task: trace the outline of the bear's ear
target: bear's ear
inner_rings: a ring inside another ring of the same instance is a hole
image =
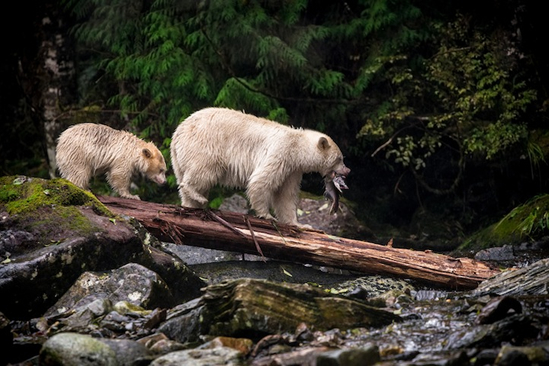
[[[148,148],[144,148],[142,151],[142,155],[143,154],[145,158],[149,159],[152,158],[152,154],[150,150]]]
[[[320,137],[318,143],[318,148],[321,150],[325,150],[329,148],[330,146],[329,141],[324,137]]]

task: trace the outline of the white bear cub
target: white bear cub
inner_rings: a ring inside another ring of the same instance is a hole
[[[297,206],[301,180],[304,173],[319,172],[323,177],[346,176],[351,172],[343,163],[343,156],[339,148],[330,137],[317,131],[291,128],[272,121],[224,108],[206,108],[191,115],[178,126],[173,135],[171,145],[171,159],[178,185],[182,206],[202,208],[208,204],[208,191],[217,184],[237,188],[245,188],[251,207],[259,218],[274,219],[270,214],[271,208],[279,222],[297,225]]]
[[[88,190],[89,180],[94,176],[105,173],[110,186],[123,198],[140,199],[139,196],[130,194],[131,179],[134,173],[139,173],[160,185],[165,183],[166,164],[163,155],[153,143],[144,141],[129,132],[116,130],[104,125],[88,123],[74,125],[63,132],[59,138],[56,153],[56,159],[61,176],[82,188]]]

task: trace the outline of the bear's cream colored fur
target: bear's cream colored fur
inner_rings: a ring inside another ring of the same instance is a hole
[[[270,208],[272,208],[278,220],[283,223],[297,224],[296,211],[301,180],[304,173],[317,172],[324,176],[332,172],[346,176],[350,170],[343,164],[343,157],[339,148],[330,137],[317,131],[291,128],[278,123],[229,109],[217,108],[206,108],[191,115],[178,126],[173,135],[171,145],[171,158],[178,185],[182,206],[191,207],[205,207],[208,202],[208,191],[217,184],[230,187],[245,188],[252,208],[259,217],[271,219]]]
[[[137,195],[132,195],[129,190],[133,173],[140,173],[160,185],[165,183],[166,163],[161,153],[153,143],[143,141],[131,133],[117,130],[104,125],[87,123],[72,126],[63,132],[59,137],[56,152],[56,159],[59,171],[62,177],[82,188],[88,190],[89,180],[95,175],[105,174],[110,185],[122,198],[140,199]]]

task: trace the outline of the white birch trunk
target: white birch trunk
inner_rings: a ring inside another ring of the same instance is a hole
[[[40,53],[42,57],[43,75],[43,82],[41,100],[44,134],[50,177],[55,178],[57,165],[55,159],[56,140],[63,128],[59,121],[64,109],[72,103],[76,96],[75,67],[73,59],[74,50],[70,41],[67,37],[67,27],[58,10],[52,9],[50,13],[42,19],[43,36]]]

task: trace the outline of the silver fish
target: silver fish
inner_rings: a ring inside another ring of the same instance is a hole
[[[339,209],[339,197],[343,189],[349,189],[344,180],[345,176],[336,174],[334,171],[329,176],[325,177],[325,188],[324,197],[332,202],[329,213],[332,214],[336,213]]]

